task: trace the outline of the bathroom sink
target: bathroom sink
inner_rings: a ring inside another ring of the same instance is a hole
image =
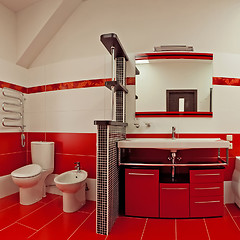
[[[173,151],[181,150],[185,149],[204,148],[229,148],[230,143],[228,141],[222,140],[219,138],[178,138],[174,139],[166,138],[128,138],[130,139],[123,140],[118,142],[118,147],[121,148],[151,148],[168,150]]]

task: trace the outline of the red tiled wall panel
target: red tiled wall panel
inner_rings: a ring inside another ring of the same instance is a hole
[[[74,162],[80,162],[81,168],[87,171],[89,178],[96,178],[96,133],[47,133],[31,132],[28,133],[27,142],[28,162],[31,163],[31,141],[51,141],[55,142],[55,160],[54,173],[59,174],[66,171],[74,169]]]
[[[7,175],[17,168],[21,167],[25,165],[26,165],[26,153],[25,148],[22,148],[21,143],[21,133],[11,133],[7,132],[9,133],[0,133],[0,176]]]

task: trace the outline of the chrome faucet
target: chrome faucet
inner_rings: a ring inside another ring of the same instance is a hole
[[[172,140],[176,139],[175,135],[176,133],[176,127],[172,126]]]
[[[80,162],[76,162],[73,164],[76,164],[75,169],[78,171],[76,172],[80,172],[81,168],[80,170]]]

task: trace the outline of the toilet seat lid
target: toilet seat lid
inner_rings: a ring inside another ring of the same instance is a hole
[[[13,171],[11,174],[13,177],[22,178],[32,177],[36,176],[40,174],[42,170],[41,166],[37,164],[31,164],[24,166]]]

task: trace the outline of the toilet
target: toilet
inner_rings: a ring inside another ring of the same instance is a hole
[[[232,178],[232,188],[234,196],[234,201],[240,209],[240,156],[238,157],[237,158],[236,156],[235,167]]]
[[[15,170],[11,173],[12,179],[15,184],[19,186],[20,200],[20,204],[25,205],[29,205],[33,204],[37,202],[46,196],[46,191],[45,180],[47,176],[53,172],[54,168],[54,142],[40,142],[34,141],[36,142],[31,142],[31,148],[32,164],[27,165]]]

